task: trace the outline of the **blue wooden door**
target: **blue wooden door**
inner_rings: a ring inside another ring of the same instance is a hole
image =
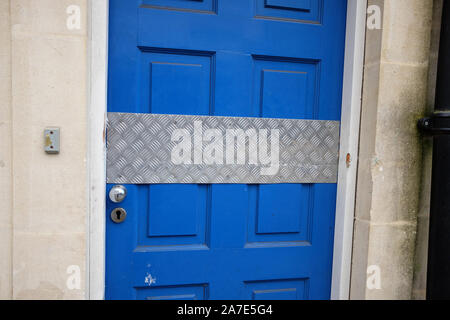
[[[346,0],[110,0],[109,81],[108,111],[118,112],[340,120],[346,14]],[[336,192],[336,184],[228,185],[126,185],[129,195],[120,205],[107,201],[106,295],[107,299],[326,299],[330,298]],[[108,214],[119,205],[129,213],[124,223],[114,224]]]

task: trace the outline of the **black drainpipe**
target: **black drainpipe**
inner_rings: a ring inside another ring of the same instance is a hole
[[[432,117],[419,120],[419,127],[425,132],[433,135],[433,152],[431,198],[428,260],[427,283],[427,299],[450,299],[450,1],[444,1],[437,76],[435,110]]]

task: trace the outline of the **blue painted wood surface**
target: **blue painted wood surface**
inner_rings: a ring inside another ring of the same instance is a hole
[[[346,15],[346,0],[110,0],[108,112],[121,112],[264,117],[331,120],[340,120]],[[294,185],[174,185],[126,185],[129,194],[121,205],[129,214],[123,224],[114,224],[109,217],[110,210],[119,206],[107,200],[106,299],[326,299],[330,297],[336,191],[336,184]]]

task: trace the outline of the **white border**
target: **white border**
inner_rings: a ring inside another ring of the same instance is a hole
[[[367,0],[348,0],[347,24],[342,107],[341,145],[338,184],[331,296],[332,299],[349,299],[355,193],[356,181],[362,82]],[[104,299],[105,287],[105,191],[106,184],[105,145],[105,123],[107,107],[108,25],[108,0],[88,0],[89,36],[88,50],[89,56],[89,76],[88,142],[89,202],[87,260],[87,276],[86,299]],[[347,168],[346,159],[347,152],[351,155],[352,160],[351,165]]]
[[[348,0],[347,23],[344,68],[341,126],[340,159],[339,166],[335,226],[334,252],[333,259],[332,279],[331,300],[347,300],[350,296],[350,283],[353,237],[354,208],[355,204],[357,170],[361,105],[363,74],[367,0]],[[351,156],[347,164],[347,154]]]

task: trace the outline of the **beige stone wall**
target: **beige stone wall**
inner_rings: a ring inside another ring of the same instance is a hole
[[[0,78],[1,121],[0,125],[2,137],[0,163],[2,198],[5,207],[0,218],[0,297],[19,299],[81,299],[85,297],[86,242],[87,182],[86,164],[87,126],[87,53],[86,0],[1,0],[0,5],[0,57],[1,61]],[[43,129],[48,126],[61,127],[61,154],[48,156],[43,149]],[[78,5],[81,9],[81,28],[77,30],[68,30],[66,23],[67,16],[66,9],[70,5]],[[67,269],[71,265],[79,266],[81,273],[81,289],[69,290],[66,284],[68,278]]]
[[[0,299],[9,299],[12,295],[12,193],[12,141],[11,130],[12,126],[11,99],[11,40],[10,17],[10,6],[9,1],[0,1],[0,138],[0,201],[3,207],[0,216]]]
[[[427,107],[427,85],[431,29],[433,9],[433,0],[369,0],[369,4],[380,5],[384,10],[382,30],[367,30],[361,130],[360,155],[358,171],[357,193],[355,217],[354,251],[352,264],[351,299],[408,299],[412,297],[417,222],[422,172],[422,141],[416,127],[417,120],[425,114]],[[366,285],[368,266],[378,266],[381,273],[381,289],[369,289]]]

